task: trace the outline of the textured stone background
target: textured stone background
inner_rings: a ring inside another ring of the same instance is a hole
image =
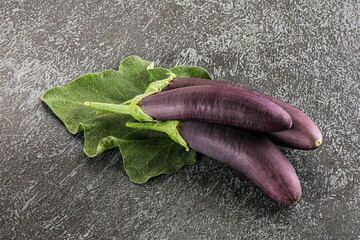
[[[358,1],[188,1],[61,1],[15,1],[3,0],[0,4],[0,186],[0,238],[39,239],[257,239],[360,239],[360,180],[359,176],[360,94],[360,10]],[[185,167],[176,174],[160,176],[143,185],[131,184],[123,169],[121,157],[116,149],[108,151],[98,157],[90,159],[82,152],[83,136],[69,134],[64,126],[40,100],[40,96],[49,88],[67,83],[86,73],[118,68],[120,62],[129,55],[138,55],[147,60],[155,61],[156,65],[168,68],[181,64],[202,66],[208,70],[214,78],[236,83],[265,92],[289,102],[306,112],[322,129],[325,139],[323,146],[315,151],[284,150],[297,171],[303,187],[303,198],[295,207],[280,207],[238,173],[212,159],[200,156],[198,164]]]

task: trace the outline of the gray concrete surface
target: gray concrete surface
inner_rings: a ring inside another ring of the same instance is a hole
[[[360,187],[359,168],[360,70],[360,10],[358,1],[170,1],[32,1],[26,0],[16,1],[3,0],[0,4],[0,157],[0,239],[360,239]],[[120,62],[129,55],[138,55],[145,59],[155,61],[156,65],[168,68],[181,64],[201,66],[209,70],[213,77],[259,90],[292,103],[311,116],[323,131],[325,142],[317,151],[284,150],[297,171],[303,187],[303,198],[296,206],[288,208],[279,206],[238,173],[214,160],[199,155],[197,164],[185,167],[176,174],[160,176],[143,185],[131,184],[123,169],[121,157],[116,149],[108,151],[96,158],[87,158],[83,152],[83,134],[71,135],[39,98],[46,90],[69,82],[85,73],[117,68]]]

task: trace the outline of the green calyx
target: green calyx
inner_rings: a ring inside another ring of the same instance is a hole
[[[177,77],[176,76],[176,75],[170,71],[165,69],[160,68],[157,68],[148,70],[149,72],[152,77],[157,78],[155,77],[159,77],[162,79],[153,82],[149,85],[145,91],[145,94],[152,94],[157,93],[162,91],[162,89],[168,85],[170,81]],[[162,74],[161,75],[161,76],[158,75]]]
[[[144,93],[136,96],[132,99],[122,103],[122,104],[101,103],[99,102],[88,102],[87,100],[83,105],[98,109],[97,115],[108,113],[110,112],[124,114],[129,114],[135,119],[142,122],[145,121],[155,121],[152,117],[145,113],[138,104],[142,99],[150,95],[161,92],[163,88],[165,88],[169,83],[172,80],[177,76],[172,72],[164,69],[162,73],[165,77],[164,79],[152,82],[147,88]],[[160,69],[155,69],[158,70]]]
[[[169,135],[169,137],[177,143],[185,147],[187,152],[189,149],[188,145],[184,139],[181,136],[177,128],[180,122],[181,121],[166,121],[164,122],[158,121],[156,122],[127,122],[126,125],[127,127],[143,129],[148,129],[163,132]]]

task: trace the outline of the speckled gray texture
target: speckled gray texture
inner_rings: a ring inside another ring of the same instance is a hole
[[[358,1],[170,1],[58,1],[4,1],[0,2],[0,154],[0,238],[5,239],[250,239],[360,239],[360,180],[359,176],[360,94],[360,10]],[[117,68],[120,62],[129,55],[138,55],[145,59],[155,61],[156,65],[168,68],[181,64],[203,66],[215,78],[239,84],[268,93],[291,103],[310,115],[323,131],[325,139],[323,146],[315,151],[284,150],[297,171],[303,187],[303,198],[296,206],[288,208],[280,207],[238,173],[214,160],[199,155],[197,164],[185,167],[175,175],[158,177],[143,185],[131,184],[123,169],[121,157],[117,150],[111,150],[93,159],[86,157],[82,151],[83,134],[71,135],[39,98],[46,90],[69,82],[85,73]]]

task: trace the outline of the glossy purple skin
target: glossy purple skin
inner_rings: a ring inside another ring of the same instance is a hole
[[[188,143],[189,147],[199,152],[222,162],[230,166],[246,176],[278,203],[285,205],[293,205],[300,200],[302,191],[300,183],[296,173],[290,162],[282,152],[268,139],[260,133],[252,132],[247,130],[224,125],[199,122],[190,122],[184,121],[179,124],[178,129],[182,138]]]
[[[229,87],[249,92],[257,96],[260,96],[269,100],[275,103],[281,107],[289,114],[292,119],[292,127],[287,130],[279,132],[273,132],[268,134],[268,137],[272,140],[277,144],[288,147],[306,150],[316,149],[323,141],[323,137],[321,132],[317,125],[310,119],[307,115],[297,108],[283,101],[270,96],[263,93],[230,83],[220,81],[204,79],[192,78],[177,78],[170,81],[168,86],[163,89],[163,91],[166,91],[184,87],[206,85]]]
[[[264,98],[256,96],[248,92],[239,89],[233,88],[214,86],[194,86],[175,89],[170,91],[162,92],[145,97],[138,104],[145,113],[157,120],[174,120],[197,121],[207,122],[230,125],[258,131],[272,132],[285,130],[290,128],[292,121],[288,113],[276,104]]]

